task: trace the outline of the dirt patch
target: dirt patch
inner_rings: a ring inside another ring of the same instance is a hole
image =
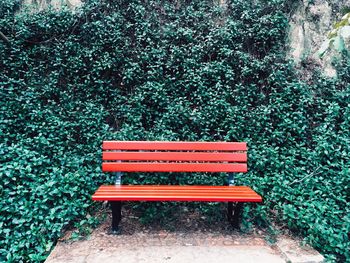
[[[261,236],[266,232],[260,229],[254,228],[249,229],[249,232],[245,232],[239,231],[233,228],[226,218],[226,205],[219,205],[216,207],[210,209],[214,210],[217,209],[220,210],[215,212],[210,211],[204,212],[193,206],[180,205],[169,206],[165,207],[165,212],[160,209],[158,209],[164,213],[169,213],[169,216],[162,216],[162,220],[153,219],[146,223],[142,222],[144,218],[142,214],[144,211],[133,208],[133,204],[127,203],[122,206],[122,219],[120,225],[120,236],[133,235],[137,233],[152,234],[161,235],[175,233],[183,233],[187,235],[200,234],[205,234],[245,236],[252,236],[256,235]],[[105,204],[94,216],[98,218],[101,223],[97,228],[93,230],[94,235],[97,234],[111,234],[111,209]],[[72,236],[75,240],[73,233],[78,231],[75,229],[67,229],[59,240],[59,241],[67,242],[72,241]],[[88,234],[81,233],[82,235],[81,239],[90,238]]]

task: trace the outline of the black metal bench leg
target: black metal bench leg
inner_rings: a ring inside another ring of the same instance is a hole
[[[239,229],[239,226],[242,212],[243,204],[244,203],[236,203],[235,207],[234,205],[233,207],[233,202],[228,202],[227,213],[227,218],[233,227]]]
[[[228,202],[227,207],[227,219],[230,223],[232,222],[233,212],[233,202]]]
[[[232,226],[237,229],[239,229],[239,228],[241,217],[243,205],[244,204],[240,202],[238,203],[237,203],[234,209],[234,212],[232,220]]]
[[[119,233],[119,224],[121,220],[121,201],[110,201],[112,212],[112,232],[115,234]]]

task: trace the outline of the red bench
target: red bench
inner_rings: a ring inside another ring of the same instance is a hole
[[[101,185],[91,198],[96,201],[110,201],[112,210],[112,228],[113,232],[117,232],[119,223],[121,219],[121,201],[196,201],[219,202],[228,202],[228,219],[234,227],[238,227],[240,214],[242,206],[242,202],[262,202],[261,196],[247,186],[234,186],[234,180],[233,173],[242,172],[247,172],[247,145],[243,142],[176,142],[154,141],[103,141],[103,158],[102,170],[105,172],[116,172],[116,180],[115,185]],[[170,185],[121,185],[122,172],[202,172],[211,173],[224,172],[228,173],[228,186]],[[233,202],[238,202],[234,207]]]

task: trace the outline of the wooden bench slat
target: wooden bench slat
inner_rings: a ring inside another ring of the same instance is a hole
[[[181,197],[174,195],[176,196],[170,197],[136,197],[138,196],[132,197],[107,197],[96,199],[93,200],[98,201],[168,201],[197,202],[203,201],[204,202],[261,202],[261,198],[235,197],[210,197],[206,196],[193,198],[186,197],[188,196]]]
[[[157,195],[166,196],[170,195],[187,196],[189,195],[194,196],[200,196],[204,194],[206,194],[206,196],[237,196],[237,195],[250,197],[251,196],[257,196],[257,194],[248,191],[244,192],[237,192],[233,193],[229,191],[211,191],[205,190],[205,192],[201,191],[189,191],[189,190],[181,192],[175,190],[167,191],[157,191],[153,190],[149,191],[143,190],[141,191],[137,190],[131,190],[127,191],[119,191],[117,195],[120,196],[129,196],[135,194],[145,196],[159,196]],[[115,195],[115,191],[103,191],[99,192],[94,195],[95,197],[102,196],[110,196]]]
[[[247,146],[246,142],[190,142],[156,141],[103,141],[103,150],[172,150],[177,151],[186,150],[209,151],[247,151]]]
[[[103,160],[107,161],[110,160],[135,160],[142,161],[150,160],[169,161],[201,161],[236,162],[247,162],[247,153],[228,153],[224,152],[216,153],[211,153],[195,152],[197,153],[189,152],[103,152]]]
[[[169,189],[181,191],[186,190],[196,191],[197,190],[203,190],[207,189],[212,190],[216,189],[217,190],[223,191],[227,190],[228,191],[232,191],[232,188],[227,186],[207,185],[101,185],[98,190],[99,192],[102,191],[121,191],[125,190],[127,191],[131,189],[137,189],[141,191],[144,189],[147,191],[152,189],[158,191],[168,191]],[[246,186],[234,186],[236,192],[237,191],[250,191],[251,189],[250,187]]]
[[[249,187],[233,186],[224,186],[220,187],[214,186],[197,186],[191,190],[191,186],[159,186],[151,185],[153,186],[141,185],[125,186],[101,186],[92,197],[92,199],[98,201],[109,200],[120,201],[124,200],[137,201],[208,201],[253,202],[261,202],[262,198]],[[167,188],[167,192],[163,190]],[[108,188],[108,191],[104,190]]]
[[[247,172],[247,165],[242,163],[180,163],[164,163],[154,162],[150,163],[144,162],[124,162],[119,163],[111,162],[104,162],[102,165],[102,170],[105,172]]]
[[[158,190],[150,190],[148,191],[144,189],[142,190],[137,190],[138,193],[146,195],[162,194],[166,195],[170,192],[174,194],[175,193],[178,195],[186,195],[191,194],[195,195],[199,194],[203,194],[203,189],[202,191],[198,190],[197,191],[185,190],[181,191],[177,190],[166,191],[162,190],[156,191]],[[213,194],[218,195],[225,194],[229,195],[233,193],[229,191],[220,191],[216,190],[210,191],[212,190],[205,190],[208,191],[211,195]],[[256,194],[248,191],[239,191],[234,193],[237,194],[248,196],[256,196]],[[99,191],[99,193],[96,193],[96,196],[103,195],[109,195],[114,193],[116,191]],[[127,190],[120,190],[118,194],[122,196],[123,195],[129,195],[131,191],[135,191],[131,189]]]
[[[112,195],[117,191],[118,191],[118,195],[122,196],[126,195],[130,195],[130,193],[136,193],[144,195],[166,195],[170,194],[185,195],[191,194],[192,195],[202,195],[203,193],[207,193],[207,195],[238,195],[236,194],[247,196],[256,196],[258,195],[254,192],[246,190],[247,191],[242,191],[240,190],[233,193],[231,188],[229,191],[225,190],[212,189],[198,190],[200,189],[194,190],[189,190],[191,189],[183,190],[184,189],[178,190],[179,189],[158,190],[153,188],[151,189],[132,189],[130,188],[126,190],[120,190],[116,189],[108,191],[100,190],[94,195],[97,196]]]

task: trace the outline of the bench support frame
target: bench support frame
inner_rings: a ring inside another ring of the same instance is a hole
[[[112,233],[115,234],[119,233],[119,224],[121,220],[121,205],[122,207],[121,201],[110,201],[110,203],[112,211]]]
[[[243,203],[239,202],[235,204],[235,207],[233,202],[228,202],[227,213],[227,218],[228,220],[231,224],[233,228],[238,229],[240,224],[242,211],[243,205]]]
[[[227,218],[233,228],[238,229],[239,229],[239,227],[242,211],[243,205],[244,204],[239,202],[234,204],[234,202],[228,202],[227,207]],[[121,201],[110,201],[110,203],[112,211],[112,233],[114,234],[118,234],[120,230],[119,229],[119,224],[121,220],[121,208],[122,204]],[[121,172],[117,172],[116,174],[115,172],[115,185],[119,187],[122,183],[121,184],[123,174]],[[229,172],[228,177],[228,185],[230,186],[234,186],[234,174]]]
[[[113,234],[117,234],[120,232],[119,228],[119,224],[121,220],[121,205],[122,207],[121,201],[109,201],[111,206],[112,214],[112,232]],[[122,179],[123,173],[121,172],[116,172],[115,174],[114,172],[115,178],[115,185],[117,186],[121,186],[122,184]]]
[[[117,172],[116,174],[115,172],[115,185],[119,186],[123,183],[121,183],[123,174],[121,172]]]
[[[234,178],[234,174],[233,173],[229,173],[228,176],[228,185],[230,186],[234,186],[235,182]]]
[[[234,203],[232,202],[228,202],[227,209],[227,218],[228,220],[231,224],[233,228],[238,229],[239,229],[239,227],[242,211],[243,205],[244,204],[239,202],[234,205]],[[234,186],[235,184],[235,182],[234,173],[229,173],[228,176],[228,185],[230,186]]]

